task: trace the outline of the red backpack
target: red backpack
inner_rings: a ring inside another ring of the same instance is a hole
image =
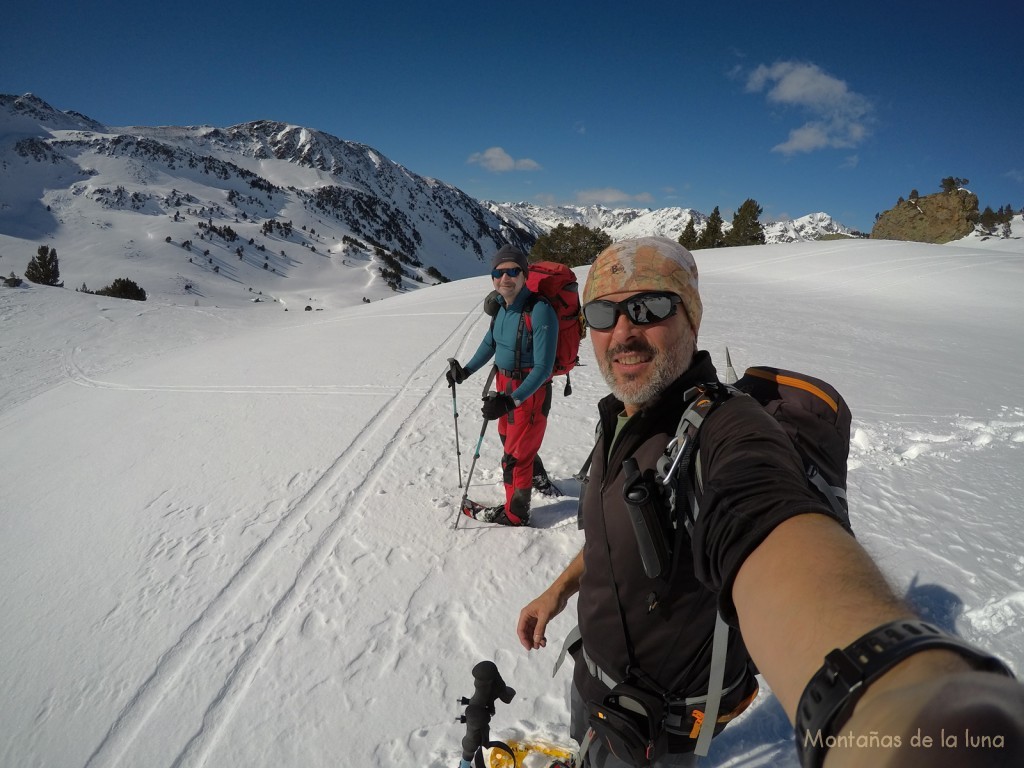
[[[585,335],[585,325],[582,317],[578,283],[574,272],[566,265],[550,261],[541,261],[530,264],[525,286],[536,296],[529,304],[523,318],[529,317],[536,300],[544,300],[552,306],[558,319],[558,336],[553,375],[567,375],[579,361],[578,353],[581,340]],[[567,380],[567,395],[572,390]],[[532,317],[529,321],[532,328]]]

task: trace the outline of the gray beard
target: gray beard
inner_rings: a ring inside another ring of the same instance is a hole
[[[687,369],[692,355],[680,344],[660,353],[650,347],[633,345],[632,347],[620,347],[609,349],[604,358],[599,360],[599,368],[613,395],[625,404],[639,408],[652,402]],[[653,369],[650,376],[644,381],[628,379],[620,382],[613,373],[611,360],[614,355],[627,350],[653,353]]]

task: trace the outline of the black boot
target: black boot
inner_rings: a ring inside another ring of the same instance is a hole
[[[538,454],[535,458],[533,465],[533,474],[532,483],[533,489],[546,496],[553,497],[561,496],[562,492],[551,481]]]
[[[508,512],[505,517],[509,525],[529,525],[530,516],[531,496],[532,492],[530,488],[524,488],[522,489],[515,489],[510,500]],[[520,522],[514,522],[517,518]]]

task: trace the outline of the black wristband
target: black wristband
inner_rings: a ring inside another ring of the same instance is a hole
[[[959,638],[944,632],[925,622],[915,619],[896,621],[881,625],[852,643],[843,650],[835,649],[826,656],[824,665],[815,674],[805,688],[799,701],[796,716],[796,744],[803,768],[820,768],[829,749],[828,742],[851,716],[856,703],[871,683],[897,664],[917,652],[936,649],[950,650],[964,657],[978,669],[1013,677],[1012,672],[1002,661],[971,646]]]

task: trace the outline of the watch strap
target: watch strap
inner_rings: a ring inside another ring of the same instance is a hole
[[[834,736],[852,714],[855,705],[870,683],[910,656],[920,651],[939,649],[950,650],[964,657],[978,669],[1013,677],[1012,672],[1002,661],[973,647],[959,638],[944,632],[926,622],[916,619],[907,619],[886,623],[867,633],[842,650],[836,649],[827,654],[823,665],[807,684],[799,701],[796,716],[796,741],[803,768],[820,768],[828,750],[827,737]]]

